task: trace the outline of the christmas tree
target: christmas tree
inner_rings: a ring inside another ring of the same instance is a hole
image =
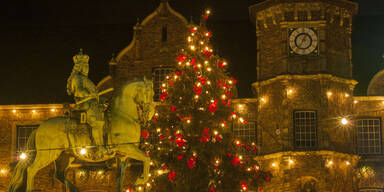
[[[147,186],[147,190],[158,191],[194,192],[199,191],[219,192],[224,191],[246,191],[251,188],[256,191],[260,189],[261,183],[270,180],[269,174],[260,170],[258,165],[249,154],[257,150],[255,144],[247,144],[235,139],[231,131],[231,123],[238,121],[243,124],[248,122],[236,114],[231,106],[231,101],[234,95],[236,80],[228,76],[226,72],[227,62],[213,53],[213,49],[210,43],[211,33],[205,25],[210,12],[206,11],[202,16],[200,25],[192,26],[190,34],[186,39],[186,47],[182,49],[176,60],[177,66],[174,72],[168,76],[162,86],[160,98],[163,104],[159,107],[159,111],[155,115],[153,126],[154,134],[158,139],[154,142],[146,141],[144,147],[153,161],[153,171],[151,175],[151,182]],[[144,129],[142,137],[147,138],[150,134]]]

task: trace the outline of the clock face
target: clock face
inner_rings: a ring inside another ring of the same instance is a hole
[[[318,39],[317,35],[312,29],[308,28],[298,28],[293,30],[290,34],[289,39],[289,44],[291,51],[297,54],[302,55],[307,55],[315,51],[318,45]]]

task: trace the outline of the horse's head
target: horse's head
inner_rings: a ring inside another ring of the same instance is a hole
[[[111,113],[116,115],[111,116],[117,117],[121,117],[130,119],[142,124],[146,126],[153,116],[155,112],[155,106],[153,102],[153,96],[154,94],[153,89],[153,85],[151,81],[144,78],[144,80],[134,80],[129,82],[121,87],[114,97],[112,104]]]

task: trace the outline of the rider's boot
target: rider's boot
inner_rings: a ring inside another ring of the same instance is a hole
[[[100,120],[93,122],[92,130],[92,134],[94,142],[97,147],[96,149],[97,149],[98,156],[102,155],[107,152],[107,150],[104,144],[103,132],[104,122],[105,121],[98,121]]]

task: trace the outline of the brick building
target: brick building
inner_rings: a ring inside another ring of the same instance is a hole
[[[252,61],[256,69],[255,74],[257,81],[251,85],[256,96],[252,98],[234,99],[234,109],[249,121],[246,125],[233,123],[232,130],[240,140],[254,142],[259,148],[258,154],[254,158],[259,161],[262,169],[271,171],[273,178],[265,187],[265,191],[354,191],[377,192],[384,191],[383,168],[379,163],[384,159],[382,147],[382,124],[384,101],[384,91],[381,81],[384,77],[383,72],[379,72],[372,80],[368,90],[368,96],[353,97],[353,89],[357,83],[352,76],[352,56],[351,47],[352,20],[358,9],[358,4],[345,0],[267,0],[249,7],[250,19],[256,27],[257,45],[257,61]],[[161,82],[172,69],[177,52],[183,47],[190,26],[185,18],[170,7],[167,1],[163,0],[155,11],[134,27],[134,35],[131,43],[109,62],[110,74],[97,84],[100,91],[112,87],[117,88],[125,81],[145,76],[153,79],[155,92],[159,93]],[[9,164],[17,159],[18,152],[23,150],[28,134],[43,121],[54,116],[62,115],[71,110],[71,105],[56,104],[58,105],[12,105],[0,106],[0,191],[5,190],[9,177]],[[76,164],[69,170],[68,177],[83,191],[113,191],[114,165],[100,165],[100,169],[84,172],[81,168],[88,165]],[[35,189],[42,191],[65,191],[64,187],[52,178],[52,165],[40,171],[36,178]],[[83,174],[93,175],[94,180],[84,180]],[[97,174],[105,170],[107,174]],[[126,178],[130,183],[130,174]]]

